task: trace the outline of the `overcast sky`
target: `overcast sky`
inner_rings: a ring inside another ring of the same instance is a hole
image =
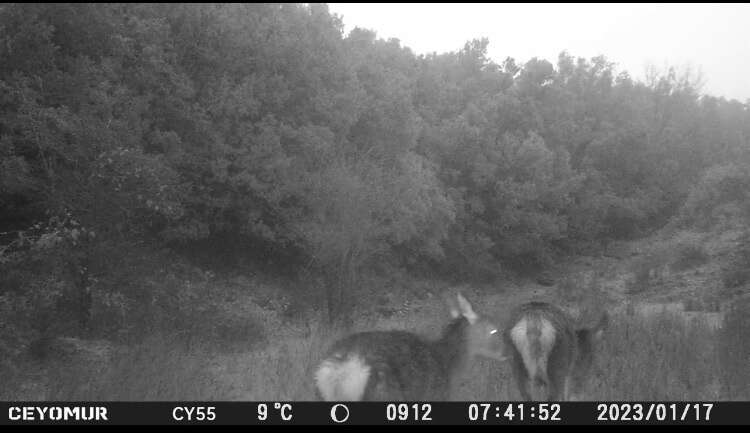
[[[522,61],[537,57],[549,60],[554,64],[560,51],[567,50],[572,56],[589,58],[602,54],[635,77],[642,77],[648,64],[663,68],[668,65],[701,69],[705,82],[704,93],[743,100],[750,99],[750,4],[450,4],[344,4],[330,3],[330,11],[343,17],[346,32],[355,27],[371,28],[382,38],[398,38],[402,44],[419,53],[455,51],[474,38],[487,37],[490,41],[489,54],[497,63],[509,56]]]

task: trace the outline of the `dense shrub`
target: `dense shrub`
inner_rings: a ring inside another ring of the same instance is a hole
[[[693,268],[704,264],[709,261],[710,257],[703,246],[699,243],[694,241],[692,242],[684,242],[677,246],[674,259],[672,260],[671,267],[675,270],[680,271]]]
[[[750,282],[750,232],[746,232],[737,240],[737,246],[730,256],[730,259],[722,271],[722,279],[725,288],[730,289],[740,288]]]
[[[691,190],[680,213],[680,221],[704,227],[720,224],[730,224],[738,221],[746,221],[750,216],[750,165],[739,162],[732,162],[714,166],[708,169],[703,177]]]
[[[657,250],[636,259],[631,266],[632,277],[627,281],[627,289],[628,293],[635,294],[650,290],[655,286],[664,281],[668,268],[670,257],[669,251],[665,249],[657,249]]]

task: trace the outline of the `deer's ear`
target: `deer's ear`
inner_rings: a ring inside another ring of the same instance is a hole
[[[609,314],[605,311],[602,315],[599,321],[596,326],[592,330],[592,334],[594,339],[598,341],[603,336],[604,332],[608,327],[609,323]]]
[[[470,303],[459,293],[457,296],[458,304],[460,310],[460,314],[462,315],[472,324],[476,323],[478,319],[478,315],[474,312],[472,307]]]
[[[447,305],[452,319],[456,319],[461,316],[461,311],[460,313],[459,307],[456,302],[452,297],[448,297],[447,299],[446,297],[446,303]]]

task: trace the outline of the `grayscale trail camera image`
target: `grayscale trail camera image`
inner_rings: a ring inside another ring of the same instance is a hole
[[[296,4],[4,3],[0,5],[0,401],[738,401],[750,399],[750,58],[750,4]]]

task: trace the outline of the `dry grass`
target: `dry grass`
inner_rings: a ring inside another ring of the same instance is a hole
[[[744,297],[734,301],[728,310],[724,322],[724,326],[719,339],[719,351],[721,366],[721,376],[723,384],[723,392],[728,398],[740,400],[750,400],[750,297]]]
[[[721,399],[719,374],[720,368],[717,353],[717,336],[715,331],[702,322],[688,323],[677,313],[665,311],[648,317],[637,315],[618,315],[612,320],[599,352],[596,367],[597,372],[592,379],[590,398],[596,400],[710,400]]]
[[[129,401],[140,400],[209,400],[221,398],[225,391],[219,382],[214,380],[209,373],[213,355],[199,347],[191,346],[189,342],[176,340],[173,336],[156,335],[146,339],[142,342],[117,351],[106,365],[83,365],[78,362],[57,362],[48,369],[47,394],[45,399],[66,401],[77,400]]]
[[[165,337],[153,337],[119,354],[114,361],[104,368],[60,368],[50,377],[46,399],[54,400],[316,400],[310,373],[330,342],[342,335],[342,331],[313,326],[307,335],[287,338],[269,346],[242,353],[216,353],[205,350],[199,346],[176,343]],[[615,315],[599,352],[590,386],[588,398],[596,400],[715,400],[747,398],[747,394],[725,384],[750,384],[750,373],[736,353],[745,354],[747,348],[737,346],[748,340],[748,327],[743,315],[738,315],[732,328],[717,332],[701,322],[688,323],[674,313],[663,312],[650,317]],[[454,400],[510,400],[520,398],[507,366],[494,360],[479,359],[459,380]],[[372,320],[358,324],[358,328],[438,329],[433,321],[408,316],[388,324]],[[439,317],[432,313],[424,316]]]
[[[354,321],[348,329],[331,329],[311,306],[305,314],[291,312],[280,304],[276,282],[264,285],[254,280],[202,281],[190,283],[189,296],[214,300],[198,312],[180,310],[173,325],[162,329],[182,329],[182,334],[166,333],[152,335],[138,342],[118,347],[112,355],[99,361],[49,361],[41,368],[19,365],[29,370],[22,379],[3,382],[0,399],[93,400],[282,400],[297,401],[316,400],[311,372],[331,343],[348,332],[379,329],[405,329],[434,339],[448,320],[442,298],[434,295],[446,288],[427,281],[414,299],[415,286],[398,274],[389,281],[373,281],[370,298],[359,299],[361,304],[372,304],[372,311],[353,314]],[[684,311],[650,311],[646,317],[635,311],[614,313],[602,344],[587,398],[601,400],[741,400],[750,398],[750,302],[738,302],[726,314],[723,328],[685,320],[689,312],[718,311],[719,297],[703,287],[683,299]],[[669,275],[671,271],[714,266],[722,256],[719,248],[712,247],[711,239],[685,232],[676,237],[653,245],[645,255],[621,263],[630,266],[623,274],[632,278],[618,291],[626,298],[646,300],[649,294],[666,291],[682,281]],[[520,398],[507,364],[480,358],[459,378],[454,400],[514,400]],[[571,273],[560,278],[550,300],[574,311],[583,322],[596,317],[611,294],[602,289],[606,279],[601,270]],[[529,295],[503,287],[468,294],[481,312],[497,314],[500,325],[509,308]],[[733,269],[747,272],[747,238],[736,241],[739,248],[732,248]],[[175,292],[174,287],[166,286],[165,293]],[[627,297],[635,292],[645,296]]]

